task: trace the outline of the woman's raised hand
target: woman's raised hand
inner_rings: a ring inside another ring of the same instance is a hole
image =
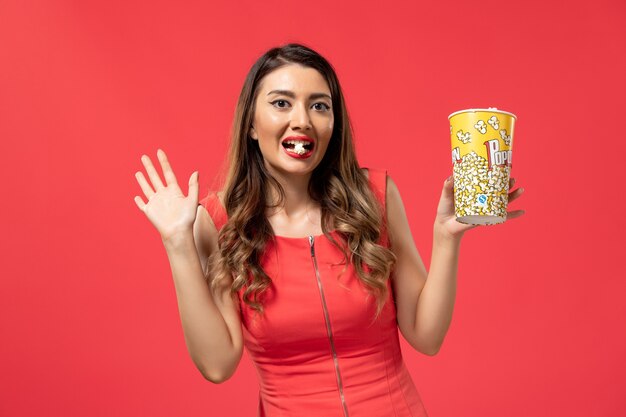
[[[135,176],[148,202],[144,203],[140,196],[135,196],[134,200],[140,210],[144,212],[150,221],[156,228],[160,234],[162,239],[166,240],[180,233],[191,232],[196,217],[198,201],[198,171],[193,172],[189,180],[188,196],[184,196],[177,182],[176,177],[167,159],[165,152],[159,149],[157,154],[166,182],[166,186],[161,182],[161,178],[147,155],[142,155],[141,160],[148,174],[150,182],[148,182],[141,171],[136,172]]]

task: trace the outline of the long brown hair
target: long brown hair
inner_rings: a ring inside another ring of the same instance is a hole
[[[269,72],[289,64],[297,64],[315,69],[325,78],[331,92],[334,126],[327,150],[322,160],[312,173],[308,188],[309,196],[321,205],[321,224],[324,235],[344,253],[344,264],[352,263],[359,278],[377,299],[377,319],[389,294],[386,284],[396,259],[392,251],[378,243],[384,224],[382,210],[369,186],[367,177],[360,168],[355,153],[350,122],[337,76],[329,62],[316,52],[304,45],[291,43],[283,46],[270,49],[255,62],[247,76],[239,97],[231,131],[231,139],[223,198],[228,220],[219,232],[218,241],[219,250],[212,253],[206,278],[211,281],[211,290],[216,291],[224,279],[232,277],[231,296],[247,285],[242,298],[245,303],[258,312],[264,312],[259,298],[272,284],[272,280],[259,265],[267,241],[274,239],[274,233],[266,216],[267,200],[270,185],[278,191],[279,200],[276,206],[282,205],[285,197],[283,188],[266,169],[258,143],[249,136],[249,128],[252,124],[260,82]],[[329,230],[335,230],[342,239],[339,243],[330,235]]]

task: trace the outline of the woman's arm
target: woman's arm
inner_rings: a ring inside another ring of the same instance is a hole
[[[220,383],[230,378],[235,371],[242,356],[243,348],[243,339],[237,303],[230,297],[230,283],[224,283],[219,294],[214,298],[203,275],[208,257],[212,251],[217,249],[217,231],[204,207],[198,206],[196,220],[193,227],[193,232],[182,233],[163,241],[169,259],[176,291],[180,317],[188,350],[193,361],[204,377],[211,382]]]
[[[158,148],[157,156],[162,168],[165,185],[148,155],[142,155],[141,159],[150,180],[149,182],[140,170],[135,176],[148,202],[144,202],[140,196],[135,196],[134,200],[138,207],[159,232],[167,253],[171,268],[177,296],[180,317],[188,350],[194,362],[205,378],[216,383],[222,382],[234,373],[242,354],[242,332],[236,301],[230,295],[230,283],[222,283],[219,293],[214,295],[204,278],[203,271],[209,256],[217,247],[218,232],[205,208],[198,203],[198,171],[193,172],[189,180],[189,189],[187,197],[183,194],[165,152]]]
[[[433,242],[430,271],[427,272],[415,246],[399,191],[392,179],[388,177],[387,196],[386,200],[389,234],[391,248],[397,257],[397,264],[391,279],[396,299],[397,318],[400,330],[407,341],[417,350],[428,355],[435,355],[441,347],[451,322],[456,295],[459,252],[461,239],[465,232],[478,226],[459,223],[455,220],[453,185],[450,177],[445,181],[433,228]],[[521,195],[523,188],[519,188],[508,194],[508,202],[513,201]],[[524,214],[523,210],[507,212],[507,220],[518,217]],[[516,181],[511,177],[509,189]]]

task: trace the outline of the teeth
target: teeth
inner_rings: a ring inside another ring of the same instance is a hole
[[[305,145],[311,143],[307,141],[287,140],[289,141],[285,141],[285,143],[295,145]]]
[[[305,148],[305,145],[312,145],[312,143],[308,141],[292,140],[288,140],[283,143],[289,144],[294,146],[294,148],[289,151],[299,155],[303,155],[310,151]]]

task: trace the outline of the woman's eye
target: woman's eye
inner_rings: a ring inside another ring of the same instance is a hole
[[[276,107],[281,109],[285,108],[290,104],[285,100],[276,100],[269,103]],[[326,111],[330,110],[330,105],[329,107],[326,103],[320,102],[313,104],[313,106],[319,106],[315,108],[317,109],[315,110]]]
[[[276,100],[270,103],[276,107],[283,108],[285,107],[281,105],[277,105],[277,103],[287,103],[287,101],[283,100]]]
[[[319,102],[321,103],[315,103],[315,105],[319,105],[324,106],[320,109],[318,107],[318,110],[326,110],[330,110],[330,108],[327,104],[323,103]]]

